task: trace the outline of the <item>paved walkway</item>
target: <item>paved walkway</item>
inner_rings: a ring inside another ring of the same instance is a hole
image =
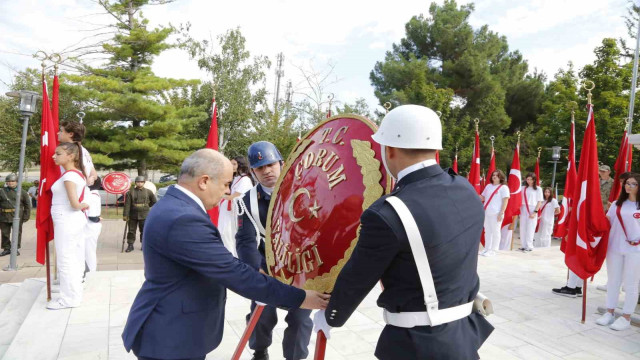
[[[605,283],[606,269],[601,272],[587,290],[587,322],[580,324],[581,300],[557,296],[551,293],[551,288],[563,285],[567,276],[562,255],[556,246],[549,249],[537,249],[531,253],[503,252],[492,258],[479,257],[481,291],[493,301],[496,313],[488,318],[497,329],[480,350],[481,358],[487,359],[640,359],[640,328],[634,327],[620,333],[595,324],[597,306],[603,304],[605,293],[595,290],[595,284]],[[109,274],[109,287],[96,285],[96,289],[110,289],[109,305],[103,302],[100,306],[90,303],[91,296],[86,297],[83,306],[72,310],[67,330],[59,358],[94,359],[135,359],[132,355],[124,352],[119,337],[130,306],[143,279],[140,271]],[[383,325],[381,310],[374,304],[380,290],[376,287],[365,299],[356,312],[343,328],[334,330],[328,343],[327,360],[353,360],[376,359],[373,355],[376,342]],[[106,220],[98,251],[99,270],[119,270],[142,269],[142,258],[138,243],[133,253],[119,253],[124,225],[122,221]],[[249,301],[230,292],[227,302],[225,332],[222,344],[206,359],[229,359],[244,328],[244,321]],[[28,277],[43,276],[43,268],[35,263],[35,235],[32,221],[25,225],[25,243],[19,262],[21,269],[17,272],[0,272],[0,282],[16,282]],[[92,342],[83,331],[69,331],[78,328],[77,322],[93,322],[98,308],[106,312],[100,320],[108,319],[104,329],[96,339],[104,335],[105,339],[96,341],[106,350],[97,352],[87,342]],[[274,333],[274,344],[271,348],[271,358],[275,360],[283,359],[280,344],[286,324],[281,317]],[[90,349],[91,352],[74,352],[66,349]],[[108,273],[97,272],[95,276],[106,278]],[[2,267],[8,262],[8,257],[0,258]],[[245,351],[243,359],[250,359],[249,351]],[[315,342],[312,337],[311,352]]]

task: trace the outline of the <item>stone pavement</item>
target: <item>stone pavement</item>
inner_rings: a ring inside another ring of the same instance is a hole
[[[606,269],[600,272],[587,290],[587,319],[584,325],[580,323],[581,298],[572,299],[551,294],[551,287],[561,287],[566,281],[566,270],[561,253],[556,246],[549,249],[537,249],[531,253],[501,252],[497,257],[479,257],[479,272],[481,280],[481,291],[493,301],[495,313],[487,319],[497,328],[480,350],[481,359],[640,359],[640,328],[635,327],[619,333],[596,325],[597,306],[603,304],[605,293],[594,289],[595,285],[606,282]],[[136,359],[124,351],[119,337],[132,302],[143,279],[142,271],[133,271],[99,271],[90,278],[83,306],[70,310],[66,321],[64,339],[52,358],[60,359]],[[381,311],[375,304],[380,290],[375,287],[344,327],[333,330],[328,345],[326,359],[331,360],[354,360],[375,359],[373,354],[378,336],[383,327]],[[135,252],[120,254],[120,247],[124,222],[110,219],[105,224],[98,251],[99,270],[119,270],[142,269],[142,256],[137,242]],[[225,331],[222,343],[207,359],[229,359],[242,333],[249,301],[230,292],[227,301]],[[22,269],[15,273],[1,272],[0,282],[17,282],[25,278],[44,275],[42,268],[34,262],[35,234],[31,222],[25,225],[24,253],[19,258]],[[284,313],[280,312],[280,320],[274,332],[274,345],[270,348],[271,359],[282,360],[281,342],[285,326]],[[250,353],[245,350],[242,359],[250,359]],[[0,258],[3,267],[8,262],[8,257]],[[309,350],[313,352],[315,342],[313,336]],[[23,356],[15,359],[30,359]]]

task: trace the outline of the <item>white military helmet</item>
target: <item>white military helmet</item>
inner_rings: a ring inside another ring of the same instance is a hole
[[[426,107],[417,105],[402,105],[392,110],[384,117],[378,130],[371,138],[381,145],[409,149],[423,149],[442,150],[442,127],[439,116],[432,110]]]

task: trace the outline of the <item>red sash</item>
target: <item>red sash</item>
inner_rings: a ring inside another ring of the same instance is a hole
[[[523,191],[525,203],[525,206],[528,214],[531,215],[531,213],[529,209],[528,201],[527,196],[527,191],[528,187],[525,187]]]
[[[484,206],[485,211],[486,209],[490,203],[495,194],[497,193],[502,186],[505,186],[502,184],[496,188],[493,192]]]
[[[547,201],[538,212],[538,218],[535,231],[533,232],[538,232],[540,223],[542,218],[542,214],[544,210],[544,209],[547,205],[547,204],[551,202],[552,201]],[[528,209],[528,206],[527,207]]]
[[[629,244],[633,246],[637,246],[640,245],[640,241],[630,241],[622,218],[621,215],[621,206],[616,206],[616,213],[617,217],[625,235],[625,239]]]

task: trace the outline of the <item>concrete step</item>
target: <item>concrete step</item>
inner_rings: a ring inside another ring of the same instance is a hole
[[[0,314],[0,358],[2,358],[15,337],[41,291],[47,285],[43,279],[27,279],[22,283],[13,296],[6,305]]]
[[[71,313],[71,309],[55,310],[50,310],[46,309],[47,302],[46,295],[46,283],[36,298],[30,310],[3,357],[2,360],[41,360],[53,360],[57,359],[69,318]]]
[[[1,284],[0,287],[0,312],[1,314],[3,310],[14,295],[17,291],[20,285],[20,284],[11,283],[9,284]]]

